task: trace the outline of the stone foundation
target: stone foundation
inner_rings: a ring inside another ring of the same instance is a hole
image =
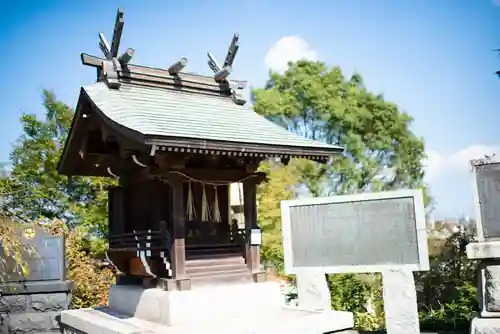
[[[68,281],[55,283],[49,282],[35,282],[23,284],[8,284],[0,285],[0,290],[1,294],[0,301],[0,333],[4,334],[40,333],[61,333],[60,320],[60,312],[68,309],[71,299],[71,293],[73,289],[73,283]]]
[[[161,289],[146,289],[136,286],[114,286],[110,291],[109,308],[69,310],[61,313],[61,322],[67,334],[95,333],[106,334],[159,334],[163,333],[176,334],[216,333],[221,334],[268,334],[272,333],[303,334],[319,334],[337,332],[353,328],[353,313],[327,310],[319,312],[286,307],[279,285],[273,282],[260,283],[233,284],[225,286],[211,286],[185,291],[165,291]]]

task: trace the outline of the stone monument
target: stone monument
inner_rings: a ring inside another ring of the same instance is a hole
[[[59,320],[61,311],[68,309],[71,299],[71,294],[73,290],[73,283],[66,280],[66,270],[64,251],[64,238],[50,235],[39,227],[32,225],[24,225],[22,232],[21,243],[25,249],[29,249],[24,259],[28,262],[29,275],[15,274],[9,275],[0,286],[0,333],[14,333],[18,334],[38,332],[49,333],[61,333]]]
[[[500,333],[500,162],[492,161],[488,156],[483,159],[471,160],[474,204],[476,220],[476,240],[466,246],[468,258],[481,261],[478,267],[478,298],[480,309],[479,317],[474,318],[471,323],[471,333],[475,334],[484,333]]]
[[[415,284],[412,271],[423,271],[429,269],[424,203],[421,190],[400,190],[387,192],[282,201],[283,238],[285,267],[286,274],[297,274],[298,306],[310,310],[325,309],[329,298],[325,280],[325,273],[360,273],[381,272],[383,276],[383,291],[387,330],[387,334],[419,334],[419,326]],[[300,288],[304,284],[308,288]]]
[[[331,296],[324,272],[317,272],[305,270],[305,271],[296,271],[296,279],[298,304],[301,308],[311,310],[318,311],[331,310]]]
[[[183,72],[188,60],[182,57],[165,70],[131,64],[135,51],[130,48],[122,53],[118,52],[124,22],[123,13],[118,10],[111,45],[99,34],[103,58],[82,54],[82,63],[97,69],[97,83],[82,87],[71,128],[57,170],[67,176],[105,176],[118,179],[118,185],[109,189],[109,244],[108,257],[121,274],[109,293],[108,308],[63,311],[61,320],[67,332],[86,333],[325,333],[353,327],[352,314],[348,312],[295,310],[287,308],[278,283],[266,282],[266,275],[260,263],[261,234],[257,222],[256,195],[257,186],[265,177],[256,170],[262,160],[272,158],[287,163],[292,158],[304,158],[324,163],[342,152],[343,148],[309,140],[276,125],[246,107],[242,92],[247,83],[229,78],[239,45],[238,34],[234,35],[225,59],[221,65],[209,52],[208,65],[213,74],[206,76]],[[235,182],[243,183],[244,232],[235,236],[229,202],[229,185]]]

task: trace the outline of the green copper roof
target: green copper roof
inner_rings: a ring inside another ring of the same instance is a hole
[[[231,98],[215,96],[147,86],[123,83],[118,89],[110,89],[103,81],[82,88],[105,116],[116,123],[146,136],[188,138],[208,140],[238,142],[244,144],[255,144],[291,147],[313,148],[323,151],[340,152],[342,148],[311,140],[290,132],[259,115],[246,106],[240,106],[234,103]]]

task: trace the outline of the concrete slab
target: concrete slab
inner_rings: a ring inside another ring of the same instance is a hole
[[[208,323],[199,323],[194,315],[191,323],[178,326],[167,326],[134,317],[128,317],[107,309],[86,309],[63,311],[61,321],[65,326],[77,329],[84,333],[92,334],[96,333],[103,334],[192,334],[201,333],[236,334],[271,334],[282,333],[293,334],[297,333],[308,334],[321,334],[353,328],[353,315],[349,312],[333,311],[317,312],[283,308],[270,314],[255,315],[247,317],[238,317],[223,319],[215,319]]]
[[[468,259],[496,259],[500,258],[500,241],[482,241],[480,242],[475,242],[469,243],[466,247],[466,251]]]
[[[471,325],[470,332],[472,334],[499,334],[500,332],[500,318],[475,318],[471,321]]]

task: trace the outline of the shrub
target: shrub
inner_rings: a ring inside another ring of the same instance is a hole
[[[84,308],[107,304],[108,293],[110,286],[115,282],[115,272],[108,268],[103,268],[99,266],[99,262],[94,258],[89,251],[88,246],[89,242],[86,237],[85,233],[80,230],[69,230],[65,224],[59,221],[55,221],[48,225],[42,225],[46,228],[54,235],[63,235],[66,239],[67,279],[74,281],[75,287],[71,304],[71,308]]]
[[[29,274],[29,268],[25,261],[26,255],[33,255],[33,249],[24,245],[21,243],[20,224],[14,221],[7,216],[0,213],[0,283],[5,281],[12,275],[16,276],[20,274],[25,276]]]

